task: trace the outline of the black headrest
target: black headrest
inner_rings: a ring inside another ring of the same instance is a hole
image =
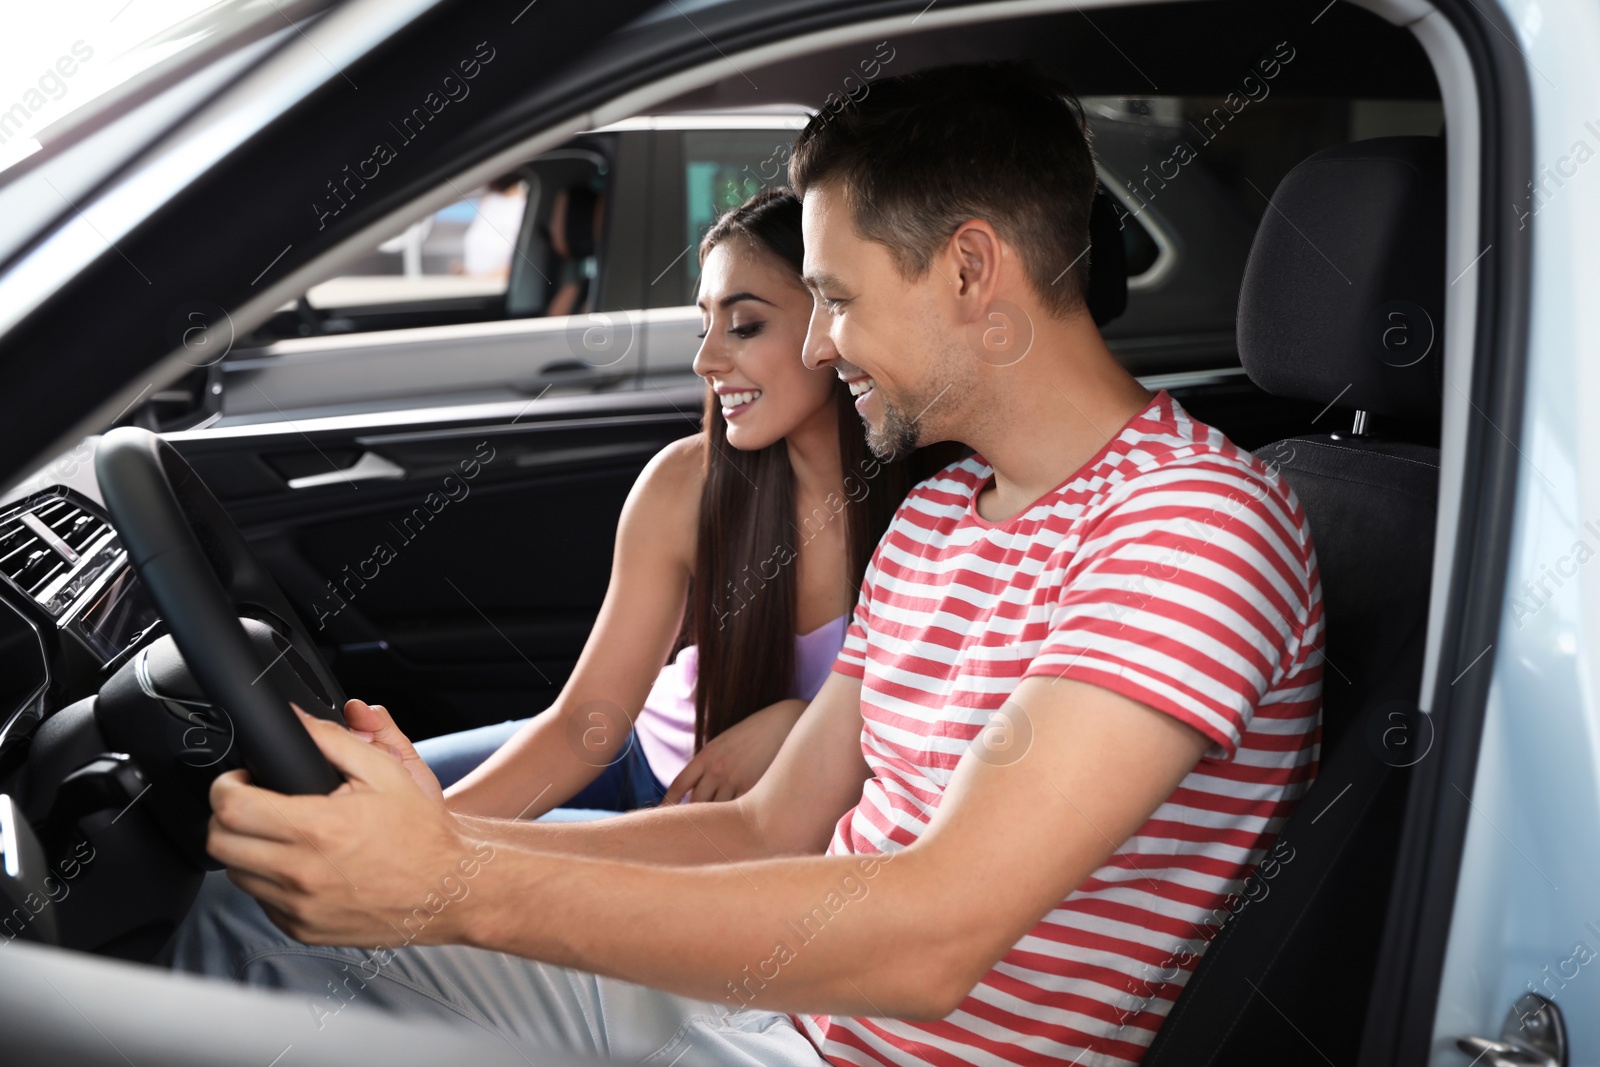
[[[1242,365],[1255,383],[1271,394],[1365,411],[1437,422],[1440,403],[1445,276],[1445,177],[1443,141],[1435,137],[1388,137],[1324,149],[1298,165],[1280,183],[1256,235],[1244,273],[1238,309],[1237,342]]]
[[[1103,325],[1121,315],[1126,307],[1128,298],[1126,256],[1118,213],[1114,201],[1103,185],[1098,183],[1092,204],[1089,231],[1090,245],[1088,274],[1085,295],[1086,303],[1096,325]]]

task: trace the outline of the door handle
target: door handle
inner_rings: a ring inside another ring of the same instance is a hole
[[[1555,1003],[1542,995],[1530,992],[1518,999],[1506,1016],[1498,1039],[1470,1036],[1459,1037],[1455,1043],[1459,1050],[1489,1067],[1568,1067],[1568,1043],[1561,1011]]]
[[[389,480],[403,479],[406,473],[404,468],[376,453],[368,451],[363,453],[356,461],[347,468],[288,479],[287,485],[292,490],[306,489],[343,483],[353,484],[358,481]]]
[[[540,367],[537,373],[539,377],[581,376],[592,373],[597,369],[589,364],[577,359],[553,361]]]
[[[514,381],[510,383],[513,388],[526,395],[539,394],[553,386],[570,386],[574,385],[599,386],[621,381],[627,375],[615,369],[595,366],[576,359],[551,362],[541,366],[534,377]]]
[[[1492,1040],[1479,1037],[1463,1037],[1456,1040],[1457,1047],[1461,1052],[1474,1056],[1474,1063],[1481,1062],[1488,1067],[1559,1067],[1559,1062],[1554,1058],[1523,1044]]]

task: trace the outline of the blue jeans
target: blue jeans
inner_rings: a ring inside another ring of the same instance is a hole
[[[597,778],[574,796],[561,803],[560,807],[622,812],[657,804],[665,796],[666,786],[657,779],[644,756],[636,734],[630,734],[623,754],[601,770]],[[447,788],[467,775],[507,741],[530,720],[522,719],[453,733],[416,742],[416,750],[439,779],[441,786]]]

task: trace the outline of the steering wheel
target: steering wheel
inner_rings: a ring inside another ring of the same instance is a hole
[[[342,722],[342,692],[294,609],[203,481],[169,443],[147,430],[129,426],[108,431],[97,446],[95,468],[104,501],[133,568],[148,591],[197,687],[230,719],[236,749],[255,783],[285,794],[326,794],[342,783],[342,776],[324,757],[275,684],[260,642],[252,642],[240,614],[259,619],[285,642],[278,658],[290,657],[299,671],[308,670],[331,705],[306,707],[303,692],[297,700],[309,714]]]

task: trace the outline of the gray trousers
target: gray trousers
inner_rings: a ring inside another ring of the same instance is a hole
[[[715,1003],[678,996],[636,984],[465,946],[406,946],[388,952],[304,945],[275,928],[254,900],[217,872],[208,875],[201,893],[168,949],[173,969],[226,978],[251,985],[303,993],[319,1028],[338,1026],[338,1015],[349,1006],[362,1006],[487,1029],[522,1050],[555,1050],[653,1065],[687,1067],[816,1067],[827,1063],[786,1015],[762,1010],[731,1011]]]

